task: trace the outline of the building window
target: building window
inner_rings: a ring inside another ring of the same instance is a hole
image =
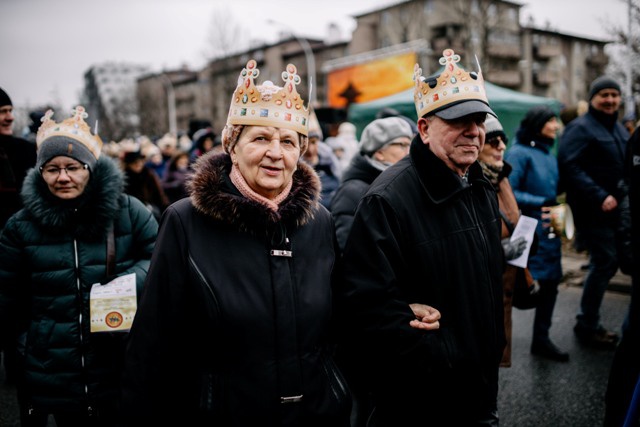
[[[430,14],[434,11],[434,7],[433,0],[428,0],[424,1],[424,13],[426,14]]]

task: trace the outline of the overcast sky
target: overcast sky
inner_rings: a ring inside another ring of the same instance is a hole
[[[36,107],[56,101],[67,109],[77,102],[83,85],[83,74],[93,65],[109,61],[130,62],[146,65],[156,72],[186,64],[194,70],[204,65],[204,52],[212,46],[207,41],[214,14],[227,16],[241,28],[244,39],[261,39],[271,42],[277,40],[278,27],[262,23],[267,19],[283,22],[299,36],[324,38],[330,22],[336,23],[342,30],[343,37],[349,38],[356,22],[350,17],[398,2],[395,0],[171,0],[93,0],[75,1],[53,0],[0,0],[0,86],[7,91],[16,107]],[[606,26],[612,24],[627,26],[626,0],[514,0],[522,5],[520,22],[527,23],[529,15],[533,16],[536,26],[543,27],[548,22],[553,30],[604,40],[609,39]]]

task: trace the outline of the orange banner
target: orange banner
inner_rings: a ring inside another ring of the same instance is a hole
[[[370,101],[406,90],[413,86],[413,69],[416,62],[416,52],[409,52],[380,59],[332,71],[327,76],[327,95],[329,107],[342,108],[353,102],[360,103]]]

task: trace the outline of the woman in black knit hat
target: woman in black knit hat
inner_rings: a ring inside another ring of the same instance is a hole
[[[551,229],[547,220],[549,207],[556,205],[559,177],[557,160],[551,152],[560,125],[555,112],[547,106],[535,106],[529,110],[521,122],[516,134],[517,141],[506,154],[505,160],[509,162],[513,169],[509,179],[522,214],[539,220],[536,231],[539,242],[537,253],[530,257],[528,267],[533,277],[540,284],[539,299],[534,321],[531,354],[558,361],[569,361],[569,355],[560,349],[550,340],[549,331],[558,291],[558,286],[562,277],[561,254],[561,237]]]

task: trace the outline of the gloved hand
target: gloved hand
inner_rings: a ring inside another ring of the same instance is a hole
[[[560,203],[558,203],[556,198],[549,198],[551,199],[546,199],[543,203],[542,207],[549,207],[558,205]]]
[[[508,238],[506,238],[501,241],[504,252],[505,257],[507,261],[510,260],[515,259],[522,255],[527,246],[527,242],[525,238],[521,236],[512,241]]]

